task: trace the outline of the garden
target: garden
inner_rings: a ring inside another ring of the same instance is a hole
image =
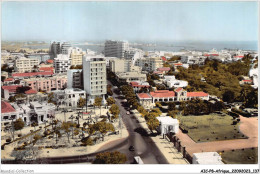
[[[219,152],[222,158],[222,161],[226,164],[258,164],[258,148],[249,148],[245,149],[241,149],[229,151],[225,151]]]
[[[213,113],[208,115],[192,116],[179,116],[177,117],[180,123],[180,129],[181,129],[183,133],[187,133],[189,137],[195,141],[196,143],[201,142],[206,142],[223,140],[238,139],[243,139],[247,138],[246,136],[239,131],[240,119],[238,118],[232,117],[223,113]]]

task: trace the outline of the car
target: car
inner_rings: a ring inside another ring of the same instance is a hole
[[[128,111],[125,113],[128,115],[130,115],[130,112]]]
[[[134,146],[131,145],[129,148],[129,151],[134,151],[135,150]]]

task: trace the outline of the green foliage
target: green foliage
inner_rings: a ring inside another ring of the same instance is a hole
[[[157,102],[155,103],[156,107],[162,107],[162,104],[159,102]]]
[[[102,103],[102,98],[100,97],[96,97],[94,102],[94,106],[96,106],[100,107]]]
[[[149,113],[143,108],[145,107],[142,106],[138,106],[137,109],[138,111],[143,117]]]
[[[167,115],[168,115],[173,118],[175,118],[173,119],[177,118],[176,113],[177,115],[176,111],[177,112],[176,110],[170,110],[172,111],[168,111]]]
[[[147,121],[148,128],[151,130],[156,130],[156,129],[159,125],[159,123],[158,119],[155,118],[157,117],[150,117]]]
[[[110,96],[114,95],[113,94],[112,90],[112,86],[111,85],[107,85],[107,94]]]
[[[17,119],[17,120],[13,122],[14,128],[15,130],[19,130],[23,129],[24,125],[25,125],[22,119],[21,118]]]
[[[120,112],[119,108],[116,104],[112,104],[112,105],[109,110],[111,114],[114,114],[112,115],[116,118],[118,118],[118,116]]]
[[[106,101],[107,101],[107,105],[109,105],[109,106],[113,104],[115,104],[115,99],[112,97],[108,97]]]
[[[113,152],[105,152],[97,154],[96,159],[92,162],[95,164],[124,164],[127,160],[127,159],[126,155],[117,151]]]
[[[176,61],[181,60],[181,56],[174,55],[176,56],[172,56],[169,60],[168,58],[168,61]]]
[[[162,113],[160,109],[159,108],[156,108],[152,109],[150,113],[155,113],[155,115],[156,117],[161,115]]]
[[[48,103],[54,103],[54,93],[52,92],[48,94]]]
[[[187,88],[187,91],[203,91],[216,96],[228,102],[238,101],[242,101],[240,97],[241,90],[244,88],[239,85],[239,78],[243,75],[248,75],[250,67],[250,63],[252,58],[250,55],[245,55],[242,61],[239,61],[226,64],[223,64],[217,61],[207,59],[204,66],[190,66],[190,68],[186,69],[182,67],[179,67],[179,72],[176,76],[176,79],[179,79],[188,81],[189,85]],[[206,82],[202,82],[201,77],[205,78]]]
[[[90,146],[94,144],[93,141],[94,140],[90,137],[87,137],[81,140],[81,142],[82,142],[84,146]]]
[[[86,99],[85,99],[81,97],[80,98],[78,101],[78,102],[77,106],[80,108],[83,108],[84,107],[86,103]]]

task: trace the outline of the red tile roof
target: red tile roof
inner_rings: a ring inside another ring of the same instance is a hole
[[[172,65],[177,66],[182,66],[184,64],[180,63],[175,63]]]
[[[184,89],[180,87],[174,90],[177,92],[179,92],[183,90]]]
[[[8,78],[3,81],[13,81],[15,79],[11,78]]]
[[[134,86],[132,85],[138,85],[139,83],[134,81],[132,82],[130,82],[130,85]]]
[[[10,92],[11,92],[15,93],[18,87],[21,87],[21,85],[13,85],[9,86],[2,86],[2,89],[7,90]]]
[[[157,71],[169,71],[170,69],[170,67],[164,67],[160,68],[157,68]]]
[[[245,56],[234,56],[234,58],[243,58]]]
[[[210,53],[211,56],[219,56],[219,54],[216,54]]]
[[[174,97],[175,96],[175,92],[174,91],[164,90],[156,90],[158,91],[150,92],[150,94],[151,96],[157,98],[163,98],[164,97],[165,98],[170,97]]]
[[[45,72],[49,71],[53,72],[54,71],[54,67],[41,67],[40,66],[39,71],[45,71]]]
[[[252,82],[252,80],[243,80],[241,81],[248,82]]]
[[[202,92],[187,92],[187,97],[205,97],[209,95],[208,93]]]
[[[17,111],[11,106],[11,104],[7,102],[1,101],[1,113],[6,113],[13,112]]]
[[[25,91],[25,94],[36,94],[38,92],[35,90],[32,89]]]
[[[163,56],[161,57],[163,61],[164,61],[168,60]]]
[[[137,94],[139,98],[146,99],[144,98],[148,99],[147,98],[151,99],[151,96],[149,94],[145,93],[139,93]]]
[[[54,61],[51,59],[49,59],[45,62],[52,64]]]
[[[204,56],[211,56],[208,54],[204,54]]]
[[[54,73],[50,71],[46,72],[38,72],[24,73],[13,73],[12,76],[15,77],[30,77],[40,75],[53,75]]]

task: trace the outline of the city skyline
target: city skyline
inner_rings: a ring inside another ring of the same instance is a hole
[[[197,41],[254,41],[258,40],[258,13],[257,2],[2,2],[2,40],[23,40],[42,41],[57,40],[80,41],[90,40],[97,41],[110,39],[136,41],[182,41],[186,40]]]

